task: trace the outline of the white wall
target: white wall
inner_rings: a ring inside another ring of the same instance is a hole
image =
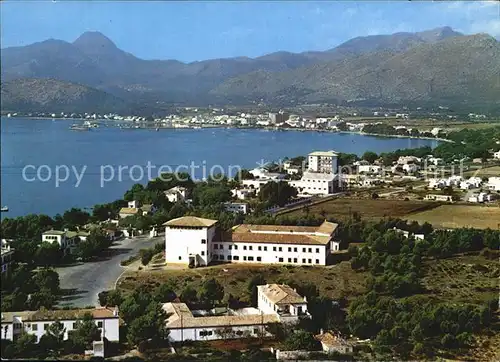
[[[186,340],[201,341],[224,339],[215,332],[218,330],[223,329],[223,327],[207,327],[205,328],[185,328],[169,329],[169,340],[177,342]],[[232,339],[241,338],[247,335],[254,337],[259,337],[262,332],[266,337],[271,335],[265,330],[265,326],[261,325],[251,325],[249,326],[237,326],[231,327],[234,333],[226,335],[226,339]],[[208,332],[206,336],[201,336],[200,333]]]
[[[61,247],[65,247],[65,237],[61,235],[52,235],[48,234],[46,235],[42,235],[42,242],[47,242],[52,243],[57,242],[60,246]]]
[[[308,265],[326,265],[326,259],[330,249],[323,245],[309,245],[287,244],[259,243],[243,243],[221,242],[214,242],[212,246],[212,260],[221,260],[220,257],[215,259],[214,255],[224,255],[223,261],[228,261],[236,263],[265,263],[272,264],[276,263],[281,264]],[[238,256],[238,260],[234,260],[234,256]],[[231,256],[231,260],[228,260],[228,256]],[[250,256],[254,260],[249,260]],[[320,250],[317,253],[316,249]]]
[[[172,263],[189,264],[189,255],[193,254],[198,256],[197,259],[200,264],[205,265],[211,261],[210,256],[210,243],[215,232],[215,227],[194,229],[182,228],[172,228],[167,226],[165,230],[165,239],[166,263]],[[201,243],[203,239],[206,243]]]

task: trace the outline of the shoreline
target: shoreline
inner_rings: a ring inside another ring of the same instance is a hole
[[[161,129],[200,129],[209,128],[244,129],[248,129],[272,131],[287,131],[310,132],[319,132],[336,133],[355,134],[365,136],[381,137],[388,138],[403,138],[412,139],[435,140],[441,142],[454,143],[454,141],[444,138],[430,137],[422,136],[400,135],[380,134],[363,132],[361,131],[342,131],[326,129],[291,128],[290,127],[284,128],[240,126],[216,125],[203,125],[198,128],[192,127],[149,127],[134,129],[131,130],[154,129],[158,128]],[[96,122],[100,121],[111,122],[119,122],[124,120],[95,119],[75,118],[43,117],[26,117],[4,117],[7,118],[18,118],[51,120],[72,120],[91,121]],[[134,122],[132,121],[123,121],[126,122]]]

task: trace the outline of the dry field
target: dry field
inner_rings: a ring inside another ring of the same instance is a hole
[[[464,174],[469,177],[473,176],[480,177],[488,177],[495,176],[499,177],[500,175],[500,166],[494,166],[490,167],[480,168],[478,169],[469,171]]]
[[[427,222],[431,223],[434,227],[443,228],[452,228],[469,227],[481,229],[491,228],[492,229],[498,229],[500,226],[500,206],[483,206],[461,205],[441,205],[439,207],[410,215],[406,218],[416,221],[420,223]]]
[[[336,219],[347,219],[354,213],[358,213],[362,218],[369,219],[376,219],[386,217],[397,217],[401,218],[413,213],[425,211],[439,206],[441,204],[434,202],[428,202],[415,200],[403,201],[404,200],[370,199],[338,198],[310,206],[308,212],[314,215],[327,217],[332,217]],[[280,215],[295,216],[303,216],[307,213],[307,209],[302,208],[301,210],[295,210],[288,213],[283,213]]]
[[[331,267],[308,267],[230,264],[217,265],[196,269],[168,270],[147,270],[126,272],[118,284],[118,289],[127,292],[133,290],[140,285],[145,285],[153,288],[165,282],[172,283],[178,296],[187,285],[191,285],[195,290],[199,290],[200,286],[205,279],[214,278],[224,286],[226,295],[231,294],[236,297],[240,297],[242,301],[248,301],[247,282],[256,274],[262,274],[268,283],[278,282],[283,283],[295,282],[300,283],[312,283],[317,286],[321,294],[336,299],[344,296],[351,299],[365,292],[365,283],[366,273],[355,272],[351,268],[349,262],[342,262]]]

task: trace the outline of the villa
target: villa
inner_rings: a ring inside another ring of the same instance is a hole
[[[281,264],[304,265],[326,265],[330,253],[340,251],[340,242],[334,239],[337,229],[337,224],[325,221],[319,227],[309,226],[256,225],[246,224],[239,225],[226,232],[218,227],[218,221],[190,216],[186,216],[171,220],[165,223],[165,239],[166,263],[183,264],[190,267],[205,266],[214,261],[221,261],[245,263]]]
[[[206,310],[190,310],[185,303],[165,303],[162,308],[168,315],[166,326],[169,331],[169,340],[175,342],[190,340],[194,341],[249,337],[271,336],[270,332],[266,330],[266,325],[277,323],[293,325],[299,322],[301,318],[311,318],[307,308],[307,299],[301,296],[293,289],[287,285],[269,284],[258,286],[258,308],[250,308],[204,311]]]
[[[1,239],[1,273],[7,273],[9,270],[11,265],[14,252],[14,249],[11,248],[10,243],[13,240]]]
[[[45,231],[42,235],[42,242],[54,243],[58,243],[64,254],[72,254],[80,242],[85,241],[88,236],[89,236],[89,232],[83,231],[70,231],[66,229],[63,231],[57,230],[53,230]]]

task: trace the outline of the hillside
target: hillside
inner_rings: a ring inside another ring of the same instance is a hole
[[[127,112],[132,109],[131,105],[123,100],[102,91],[91,88],[81,85],[59,81],[51,79],[32,79],[26,78],[13,81],[2,83],[1,88],[1,102],[3,110],[45,112]]]
[[[416,102],[462,102],[495,105],[500,97],[497,80],[499,71],[498,41],[485,35],[464,36],[447,27],[416,33],[401,33],[353,38],[332,49],[299,53],[280,51],[255,58],[241,57],[208,60],[185,63],[175,60],[145,60],[119,49],[109,38],[98,32],[86,32],[72,43],[53,39],[25,46],[1,49],[1,75],[4,82],[27,78],[55,79],[60,81],[80,84],[100,90],[130,102],[139,102],[149,107],[178,103],[202,105],[212,103],[248,103],[264,98],[268,103],[289,104],[308,102],[365,102],[377,104]]]
[[[260,71],[230,79],[211,92],[220,96],[242,96],[252,99],[264,98],[269,101],[275,101],[285,97],[301,102],[366,102],[400,104],[406,102],[461,102],[499,105],[500,93],[500,45],[493,37],[481,35],[454,37],[433,43],[422,44],[415,46],[404,52],[384,51],[349,56],[343,59],[320,63],[284,72],[270,72]]]

